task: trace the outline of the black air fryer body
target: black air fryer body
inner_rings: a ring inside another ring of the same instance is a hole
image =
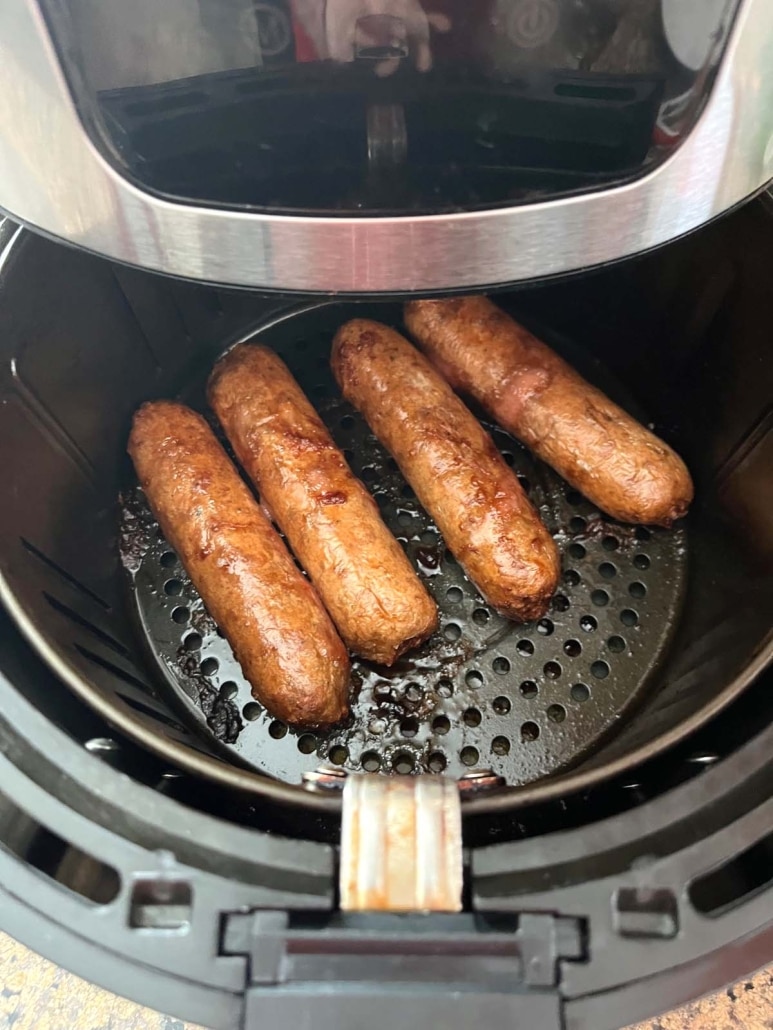
[[[465,911],[459,915],[345,915],[337,911],[337,795],[251,791],[249,770],[227,765],[171,703],[142,644],[119,556],[118,496],[126,483],[125,443],[131,412],[143,399],[184,392],[227,342],[289,315],[296,302],[181,283],[85,256],[4,222],[2,279],[3,359],[3,567],[2,870],[3,928],[54,959],[122,994],[214,1028],[257,1025],[258,1019],[302,1019],[311,1006],[321,1026],[409,1023],[616,1027],[698,995],[764,963],[773,955],[769,862],[771,815],[771,546],[770,296],[765,275],[773,254],[773,224],[767,204],[757,200],[722,222],[651,256],[563,282],[500,295],[501,304],[603,366],[683,453],[695,477],[698,501],[687,522],[688,562],[670,643],[620,728],[566,769],[517,793],[493,791],[465,801]],[[565,683],[567,722],[603,697],[604,683],[586,672],[592,698],[576,700]],[[531,701],[534,721],[548,733],[545,677]],[[307,307],[301,319],[336,320],[338,308]],[[520,674],[514,669],[498,689],[516,703]],[[169,743],[192,755],[183,768],[164,755]],[[624,548],[607,554],[624,576]],[[569,610],[553,620],[583,615],[573,594]],[[590,580],[593,574],[577,557],[568,562]],[[627,578],[648,582],[642,561]],[[208,761],[242,780],[213,775]],[[656,550],[643,538],[634,554]],[[645,603],[631,594],[627,611]],[[638,631],[618,622],[620,636]]]
[[[216,1030],[288,1023],[340,1030],[416,1027],[612,1030],[693,998],[773,960],[773,355],[771,351],[773,210],[764,189],[773,174],[773,6],[762,0],[317,0],[2,0],[0,10],[0,378],[0,927],[49,957],[116,992]],[[147,399],[178,398],[209,416],[203,386],[214,361],[236,341],[265,342],[286,360],[439,606],[439,633],[389,670],[354,661],[351,720],[326,734],[292,729],[261,707],[140,491],[125,449],[133,413]],[[685,457],[697,494],[690,515],[670,530],[619,524],[602,513],[477,410],[561,551],[562,580],[545,617],[532,625],[509,624],[476,592],[392,459],[340,395],[328,368],[332,335],[345,320],[362,314],[401,328],[405,298],[484,291]],[[451,882],[461,911],[375,912],[350,900],[372,872],[377,888],[390,864],[409,881]],[[418,813],[416,834],[389,835],[388,797]],[[393,842],[416,847],[400,866]]]

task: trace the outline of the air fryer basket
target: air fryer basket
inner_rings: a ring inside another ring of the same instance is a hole
[[[520,788],[467,803],[470,813],[530,803],[577,790],[652,757],[692,731],[736,696],[768,661],[771,646],[773,506],[764,499],[769,486],[772,363],[765,336],[766,275],[773,242],[757,207],[657,256],[567,282],[501,297],[504,305],[563,340],[588,369],[600,362],[684,455],[696,479],[697,501],[689,520],[689,558],[683,599],[680,585],[684,529],[626,543],[620,560],[605,558],[605,541],[624,538],[605,522],[597,536],[587,532],[593,513],[568,492],[550,508],[566,533],[565,552],[591,569],[581,574],[582,604],[567,594],[578,585],[569,579],[555,614],[561,637],[532,628],[512,634],[513,652],[493,654],[511,665],[486,668],[487,691],[468,677],[479,669],[458,661],[466,686],[450,675],[452,696],[458,690],[453,763],[442,750],[448,773],[458,774],[469,765],[495,766],[506,747],[511,756],[535,744],[534,731],[559,743],[573,714],[605,700],[609,717],[584,736],[578,748],[558,752],[533,771],[563,773],[528,786],[523,762],[508,778]],[[63,679],[112,724],[173,764],[234,787],[321,810],[335,810],[338,799],[310,794],[297,784],[300,767],[287,768],[287,784],[228,760],[220,742],[201,733],[173,700],[137,629],[135,603],[119,558],[119,494],[132,479],[124,448],[132,413],[145,398],[195,395],[205,370],[226,345],[299,306],[280,300],[187,285],[116,266],[26,235],[10,250],[4,275],[18,285],[3,301],[9,311],[2,340],[4,378],[0,444],[6,486],[0,559],[3,599],[30,642]],[[621,626],[602,625],[604,644],[592,652],[583,676],[570,676],[551,651],[552,641],[573,650],[601,592],[615,603],[595,605]],[[409,697],[394,725],[403,742],[376,754],[380,765],[399,768],[399,754],[413,756],[404,771],[420,772],[441,749],[433,738],[419,753],[409,743],[417,721]],[[551,473],[533,469],[541,497],[563,490]],[[470,634],[492,614],[468,594]],[[608,676],[592,681],[589,699],[570,689],[586,683],[595,662],[603,662]],[[320,345],[297,357],[300,371],[326,359]],[[336,760],[333,746],[312,744],[309,761]],[[288,747],[280,728],[258,712],[272,743]],[[375,748],[369,745],[341,757],[365,767]],[[223,686],[202,661],[194,671],[200,684]],[[162,573],[165,549],[157,543],[157,588],[163,592],[170,577]],[[491,725],[483,747],[465,738]],[[517,650],[519,641],[529,641],[540,662]],[[438,686],[419,681],[417,702]],[[325,307],[323,323],[349,314]],[[350,448],[355,451],[372,445],[362,433]],[[625,662],[641,664],[637,675],[626,676]],[[481,702],[472,705],[465,689],[478,690]],[[610,593],[615,579],[626,598]],[[422,518],[404,499],[411,520]],[[555,679],[561,679],[561,698],[553,693]],[[170,636],[173,651],[183,640]]]
[[[577,763],[624,719],[650,687],[673,635],[683,603],[688,531],[683,525],[669,531],[622,525],[607,518],[501,429],[489,424],[491,434],[554,535],[563,556],[563,577],[546,616],[530,625],[518,625],[496,614],[466,577],[394,462],[375,438],[358,412],[342,400],[329,369],[330,345],[335,331],[348,317],[370,315],[403,330],[400,305],[331,303],[288,311],[257,327],[250,338],[278,350],[316,405],[356,473],[368,485],[384,517],[439,606],[441,628],[428,643],[404,656],[390,669],[353,659],[353,716],[341,727],[319,734],[293,730],[266,712],[254,699],[229,646],[210,617],[137,488],[125,491],[120,550],[131,577],[139,629],[161,690],[223,755],[286,782],[298,783],[323,762],[351,772],[442,773],[457,779],[485,767],[509,785],[523,785]],[[570,360],[598,382],[610,379],[585,354],[568,349]],[[209,363],[185,398],[205,410],[203,383]],[[603,382],[608,392],[621,394],[617,383]]]

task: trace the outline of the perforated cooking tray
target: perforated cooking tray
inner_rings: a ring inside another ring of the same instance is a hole
[[[439,605],[441,627],[431,640],[387,669],[357,659],[353,661],[351,719],[325,735],[294,731],[273,718],[255,701],[226,640],[222,638],[173,551],[164,540],[138,486],[126,490],[123,508],[122,557],[131,577],[133,601],[143,637],[160,679],[186,720],[230,759],[292,783],[324,762],[352,770],[404,774],[444,771],[458,778],[477,768],[490,769],[515,786],[549,775],[577,761],[618,725],[642,696],[668,644],[679,611],[685,575],[686,529],[666,531],[620,525],[602,514],[501,429],[486,423],[507,462],[513,467],[556,540],[562,555],[562,579],[547,616],[535,624],[517,625],[494,613],[467,578],[395,465],[360,417],[340,396],[327,364],[334,329],[351,315],[372,315],[401,328],[398,306],[363,307],[320,306],[259,327],[250,338],[273,347],[283,356],[325,421],[353,469],[372,492],[384,517]],[[567,358],[620,401],[620,391],[599,368],[587,366],[587,358],[564,347]],[[207,367],[181,397],[202,410]]]

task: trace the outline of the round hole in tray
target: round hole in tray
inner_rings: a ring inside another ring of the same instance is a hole
[[[409,683],[405,691],[405,699],[412,704],[418,703],[422,697],[422,687],[417,683]]]
[[[465,710],[462,717],[463,721],[466,726],[474,728],[479,726],[482,718],[481,713],[477,708],[472,708],[472,707]]]
[[[392,765],[395,772],[401,775],[409,775],[415,771],[415,757],[409,752],[399,752],[394,756]]]
[[[472,767],[478,764],[479,760],[479,752],[474,746],[465,746],[460,753],[460,757],[463,764],[468,767]]]
[[[203,641],[201,635],[195,632],[189,632],[183,639],[182,643],[186,651],[193,652],[201,649]]]
[[[315,752],[317,748],[317,741],[314,735],[306,733],[297,738],[297,747],[299,752],[309,755]]]
[[[566,718],[566,710],[562,704],[553,704],[548,707],[546,712],[548,719],[555,723],[562,723]]]
[[[437,774],[441,773],[446,769],[447,761],[445,756],[442,752],[434,751],[429,754],[427,761],[427,765],[430,772]]]
[[[377,772],[381,767],[381,757],[376,751],[365,751],[361,757],[361,764],[363,769],[367,772]]]

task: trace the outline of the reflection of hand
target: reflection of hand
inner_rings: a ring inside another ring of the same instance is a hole
[[[426,14],[419,0],[327,0],[325,16],[325,38],[329,57],[341,62],[350,62],[356,57],[357,23],[372,16],[384,16],[399,23],[415,64],[420,71],[428,71],[432,64],[430,41],[430,29],[446,33],[451,27],[450,19],[441,13]],[[394,56],[378,61],[375,67],[376,75],[387,76],[396,70],[400,62],[400,57]]]

